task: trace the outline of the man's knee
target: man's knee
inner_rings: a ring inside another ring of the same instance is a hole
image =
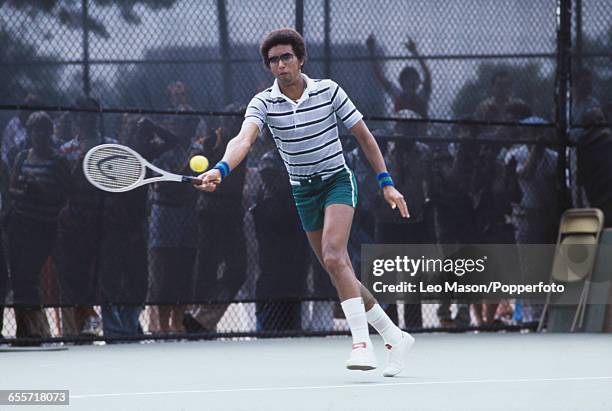
[[[346,253],[332,248],[324,248],[322,253],[323,255],[323,262],[328,272],[332,275],[342,272],[344,268],[348,265]]]

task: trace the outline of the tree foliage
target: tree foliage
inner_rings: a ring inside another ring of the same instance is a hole
[[[7,2],[10,7],[27,13],[31,18],[36,19],[43,16],[56,18],[59,23],[71,29],[82,29],[83,18],[81,6],[82,0],[8,0]],[[103,7],[118,7],[121,15],[124,20],[130,24],[141,24],[141,18],[135,10],[136,6],[141,5],[153,10],[167,9],[173,6],[176,0],[123,0],[119,1],[105,0],[87,0],[92,4]],[[90,32],[103,38],[111,37],[101,20],[89,14],[87,20],[87,24]]]
[[[52,60],[47,56],[38,55],[34,46],[12,36],[5,29],[0,29],[0,61],[6,62],[21,61],[27,61],[29,64],[0,64],[0,101],[6,103],[20,101],[27,92],[35,93],[46,101],[58,101],[59,93],[52,85],[58,83],[61,69],[58,65],[47,64]]]

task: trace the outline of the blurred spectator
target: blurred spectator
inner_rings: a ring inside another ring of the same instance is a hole
[[[474,115],[476,120],[485,121],[503,122],[508,120],[508,108],[511,104],[524,103],[521,99],[516,98],[512,96],[512,91],[513,83],[511,73],[504,69],[496,71],[491,78],[490,89],[490,96],[484,100],[476,107]],[[496,133],[499,129],[491,130]]]
[[[548,140],[549,129],[520,127],[513,132],[520,132],[522,137],[533,139],[533,144],[529,146],[525,144],[513,145],[506,154],[505,159],[506,165],[515,160],[518,182],[522,193],[520,202],[513,204],[513,211],[512,216],[515,227],[515,241],[519,244],[555,244],[561,210],[559,203],[557,159],[557,152],[544,147],[543,143]],[[529,125],[545,124],[544,119],[532,116],[531,110],[527,105],[520,103],[509,107],[510,120]],[[519,254],[521,270],[525,276],[531,274],[535,268],[541,266],[540,262],[545,257],[540,255],[536,261],[531,253],[523,252]],[[527,322],[535,321],[539,318],[542,305],[516,302],[522,305],[521,321]]]
[[[73,138],[73,125],[74,115],[70,112],[65,112],[55,119],[54,124],[53,141],[54,145],[58,148],[65,143],[69,141]]]
[[[13,168],[14,161],[18,153],[31,146],[27,136],[26,128],[25,124],[32,111],[21,109],[18,114],[9,121],[4,130],[2,138],[2,143],[1,152],[2,160],[6,165],[7,169],[11,172]],[[23,106],[39,106],[43,105],[42,100],[37,96],[33,94],[28,94],[23,101]]]
[[[548,140],[549,129],[540,128],[529,128],[525,127],[516,129],[521,132],[521,136],[533,139],[535,144],[529,146],[525,144],[515,145],[506,153],[505,163],[509,164],[513,159],[516,166],[516,174],[521,191],[521,201],[513,204],[513,218],[516,228],[515,238],[518,243],[525,244],[550,244],[555,242],[560,214],[558,195],[558,189],[557,152],[547,148],[542,144]],[[523,113],[512,114],[512,121],[518,121],[522,124],[531,125],[546,124],[542,118],[532,116],[529,107],[525,105],[527,110]]]
[[[474,119],[483,122],[505,122],[510,121],[508,106],[520,104],[525,104],[521,99],[513,97],[512,93],[513,85],[513,80],[510,72],[505,69],[499,69],[493,73],[490,82],[490,88],[489,92],[490,96],[478,104],[474,113]],[[501,126],[479,126],[474,131],[474,136],[502,137],[506,137],[512,130]],[[506,149],[501,146],[492,146],[488,149],[495,151],[490,153],[493,157]]]
[[[400,215],[389,208],[380,195],[376,215],[376,242],[387,244],[431,244],[436,242],[434,217],[429,198],[429,191],[432,184],[431,152],[426,144],[416,141],[419,136],[414,134],[414,130],[411,123],[398,122],[395,127],[394,134],[396,138],[385,155],[385,162],[398,190],[409,199],[410,219],[403,219]],[[421,303],[413,303],[404,305],[404,320],[407,328],[422,328]],[[388,314],[392,320],[397,318],[394,305],[390,305]],[[407,110],[402,110],[398,113],[402,115]]]
[[[150,329],[154,331],[182,331],[184,326],[184,315],[186,306],[174,307],[167,305],[156,307],[151,307]],[[178,111],[193,111],[186,85],[180,81],[176,81],[169,84],[166,88],[167,96],[170,109]],[[151,279],[149,286],[150,293],[149,300],[152,296],[160,294],[157,290],[158,285],[152,283],[157,275],[164,275],[163,272],[155,273],[156,268],[152,265],[152,260],[153,256],[149,255],[149,268]],[[188,137],[189,141],[199,139],[206,135],[206,123],[200,119],[196,127],[194,135]],[[179,243],[190,246],[186,247],[180,246],[181,252],[187,253],[189,261],[188,264],[194,264],[192,254],[187,249],[192,247],[190,241],[179,241]],[[189,161],[190,149],[188,146],[186,149],[175,147],[175,150],[181,151],[185,150],[185,154],[181,154],[175,153],[174,156],[185,156],[185,161]],[[182,270],[182,279],[185,279],[188,272],[192,274],[193,268],[188,268],[186,263]],[[185,293],[174,289],[173,294],[186,296]],[[181,212],[177,208],[174,213],[178,216]],[[185,230],[184,224],[181,224],[181,232]],[[185,201],[195,201],[195,199],[190,199],[184,198]],[[166,154],[166,157],[172,157],[172,154]],[[149,234],[149,244],[151,241],[151,234]],[[165,253],[160,248],[159,253]],[[164,212],[169,215],[172,211]],[[178,161],[174,166],[179,166]],[[190,121],[197,122],[190,118]],[[172,321],[172,327],[169,326]],[[160,320],[164,325],[160,324]]]
[[[193,110],[187,87],[182,81],[177,81],[167,85],[167,90],[168,100],[170,104],[170,108],[179,111],[191,111]],[[206,122],[203,117],[198,117],[198,122],[195,134],[196,135],[195,139],[203,138],[207,136],[208,127]]]
[[[600,109],[600,102],[593,94],[593,73],[586,68],[582,68],[573,73],[572,84],[572,102],[570,123],[573,125],[579,125],[588,124],[585,116],[590,110]],[[571,185],[572,207],[588,207],[589,203],[586,196],[585,189],[580,181],[578,169],[577,149],[573,146],[569,151],[569,159],[571,180],[573,183]],[[578,144],[587,130],[581,127],[571,129],[569,136],[571,143]]]
[[[61,158],[52,146],[53,121],[44,111],[31,114],[26,123],[27,134],[33,148],[21,152],[17,155],[11,177],[10,189],[12,204],[8,217],[9,259],[17,328],[16,338],[31,337],[50,337],[49,328],[44,312],[40,307],[42,303],[41,288],[41,271],[52,251],[56,240],[58,215],[66,200],[71,186],[70,169],[65,159]]]
[[[100,248],[100,279],[101,297],[105,303],[102,307],[104,337],[117,337],[143,334],[139,321],[139,316],[146,298],[148,277],[146,227],[148,187],[142,186],[127,192],[109,196],[106,201],[103,239]],[[164,152],[176,145],[178,137],[149,120],[138,115],[124,114],[119,135],[120,143],[132,148],[149,161],[153,161]]]
[[[172,332],[179,333],[184,332],[183,319],[185,308],[184,302],[192,298],[192,282],[196,253],[197,231],[195,206],[197,195],[191,186],[184,184],[162,183],[153,185],[150,198],[150,212],[148,245],[149,249],[149,301],[163,304],[158,305],[160,333]],[[192,116],[175,116],[167,120],[167,129],[177,137],[177,144],[157,158],[153,163],[159,168],[178,174],[189,174],[189,161],[190,147],[196,132],[198,119]],[[182,110],[190,111],[190,106],[182,106]]]
[[[60,212],[58,232],[57,263],[60,280],[60,296],[62,304],[75,305],[76,309],[66,308],[62,309],[62,319],[64,335],[72,335],[78,332],[84,335],[98,335],[101,331],[101,320],[92,307],[92,302],[96,300],[96,288],[95,264],[102,236],[104,203],[106,195],[87,181],[83,173],[82,162],[87,151],[94,146],[104,143],[115,143],[115,140],[99,135],[99,116],[100,104],[96,99],[89,97],[79,97],[76,102],[76,107],[90,111],[79,112],[74,115],[75,137],[60,147],[60,155],[69,162],[73,186],[66,207]]]
[[[256,203],[251,209],[254,218],[259,254],[259,263],[261,272],[257,280],[256,297],[260,302],[256,303],[257,331],[296,330],[301,329],[301,303],[298,299],[304,295],[309,256],[309,248],[298,219],[287,178],[285,167],[276,149],[266,153],[261,157],[259,168],[262,184],[258,193]],[[293,301],[281,301],[286,298]]]
[[[234,300],[246,279],[246,244],[244,230],[244,221],[243,194],[246,172],[246,161],[244,161],[228,176],[217,190],[211,193],[203,193],[199,195],[197,206],[200,233],[198,246],[197,273],[195,285],[197,299],[222,302]],[[212,166],[222,159],[229,141],[238,134],[242,123],[242,118],[224,117],[221,126],[215,130],[214,135],[199,140],[194,148],[193,154],[204,154],[209,160]],[[229,305],[228,303],[200,305],[185,321],[191,324],[189,328],[193,331],[215,331],[218,323]],[[243,111],[244,107],[229,105],[224,108],[225,111]]]
[[[601,107],[599,100],[593,95],[593,75],[591,71],[585,68],[583,68],[578,70],[574,73],[572,87],[572,111],[571,124],[584,124],[588,123],[584,117],[587,112]]]
[[[456,249],[455,245],[473,244],[476,240],[473,230],[477,217],[469,194],[471,187],[470,183],[473,171],[477,164],[476,146],[473,142],[465,140],[473,137],[476,128],[468,126],[459,126],[454,131],[459,143],[454,143],[435,151],[433,163],[431,198],[436,210],[439,243],[445,246],[443,250],[444,255],[451,255]],[[469,305],[465,304],[458,304],[455,319],[451,314],[451,296],[441,295],[437,314],[440,325],[445,328],[466,327],[470,325]],[[443,281],[448,279],[441,273],[439,280]]]
[[[477,160],[478,167],[474,169],[471,194],[474,210],[477,218],[472,229],[475,233],[477,242],[481,244],[515,244],[514,227],[511,223],[512,204],[521,202],[521,193],[516,174],[517,160],[513,158],[505,165],[498,157],[499,149],[492,143],[485,143],[480,145],[479,154]],[[473,304],[474,312],[477,325],[485,324],[489,325],[498,322],[495,315],[499,304]],[[509,261],[508,264],[513,265],[515,261]],[[518,261],[513,266],[518,266]]]
[[[177,81],[172,83],[167,86],[168,100],[169,98],[170,106],[173,108],[185,107],[190,106],[189,98],[188,97],[187,88],[184,83],[180,81]]]
[[[493,143],[477,146],[478,156],[477,161],[479,165],[472,177],[472,184],[471,197],[475,213],[478,217],[476,221],[476,242],[486,244],[514,244],[514,229],[510,221],[512,202],[519,202],[521,193],[516,178],[516,160],[512,160],[504,167],[503,161],[506,149]],[[499,69],[492,75],[490,87],[490,96],[484,100],[476,107],[474,115],[476,120],[488,122],[502,122],[511,121],[508,108],[513,105],[525,104],[522,100],[512,96],[513,81],[510,72],[504,69]],[[476,322],[479,326],[483,321],[488,324],[494,322],[498,304],[474,304]],[[497,137],[505,137],[508,133],[508,129],[501,127],[479,127],[476,134]]]
[[[419,54],[415,42],[409,38],[405,45],[407,49],[417,60],[423,72],[423,78],[422,82],[418,72],[413,66],[405,66],[400,73],[398,81],[400,87],[389,81],[384,74],[379,62],[375,59],[376,55],[376,41],[373,33],[367,39],[366,44],[371,58],[373,70],[376,78],[381,84],[386,92],[392,97],[394,105],[394,111],[398,112],[401,110],[410,110],[416,113],[422,118],[428,118],[429,103],[432,89],[431,74],[426,62]]]
[[[589,127],[581,138],[577,146],[578,182],[584,186],[588,200],[591,206],[601,209],[605,216],[605,227],[612,228],[612,133],[609,128],[605,128],[596,125],[605,121],[602,111],[598,108],[594,108],[585,113],[583,122],[594,125]]]

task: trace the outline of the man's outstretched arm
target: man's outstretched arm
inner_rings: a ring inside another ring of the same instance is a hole
[[[257,125],[249,122],[245,122],[237,136],[231,139],[228,143],[223,157],[220,163],[224,162],[228,168],[227,173],[236,168],[246,157],[257,138],[259,133],[259,129]],[[202,181],[201,184],[194,186],[200,190],[211,192],[215,190],[217,185],[222,182],[223,176],[222,171],[217,168],[213,168],[197,177]]]
[[[376,141],[363,120],[359,120],[350,130],[351,134],[356,138],[359,144],[372,168],[379,177],[381,173],[386,173],[387,171],[384,159]],[[397,207],[402,217],[409,218],[409,210],[402,194],[392,185],[387,185],[382,188],[385,201],[394,209]]]

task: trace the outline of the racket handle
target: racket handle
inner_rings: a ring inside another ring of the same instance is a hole
[[[186,176],[182,176],[182,182],[191,184],[200,185],[202,182],[202,180],[201,180],[196,177]]]

